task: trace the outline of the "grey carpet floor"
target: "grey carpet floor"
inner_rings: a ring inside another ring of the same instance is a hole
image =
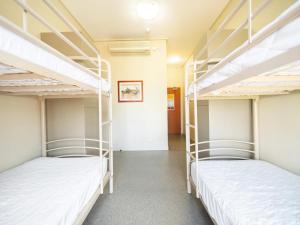
[[[173,134],[169,134],[168,136],[169,150],[174,151],[172,150],[181,151],[185,151],[185,144],[186,144],[185,140],[185,136],[183,135]]]
[[[85,221],[84,225],[180,225],[213,225],[206,211],[200,202],[194,195],[190,195],[186,193],[185,167],[185,159],[184,152],[178,151],[148,151],[144,152],[116,152],[114,155],[114,162],[115,174],[114,178],[115,184],[115,189],[113,194],[106,193],[99,198]]]

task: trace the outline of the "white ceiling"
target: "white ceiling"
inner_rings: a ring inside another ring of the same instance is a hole
[[[61,0],[73,15],[82,25],[95,41],[100,40],[108,40],[115,39],[119,40],[126,39],[168,39],[168,55],[179,55],[185,59],[190,56],[193,50],[196,46],[202,35],[206,31],[221,12],[229,0],[157,0],[160,7],[160,11],[158,16],[155,20],[148,24],[137,16],[136,7],[140,0]],[[147,27],[151,29],[150,33],[145,32]]]

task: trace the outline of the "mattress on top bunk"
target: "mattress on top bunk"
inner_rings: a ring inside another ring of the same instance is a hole
[[[287,171],[266,162],[258,160],[214,160],[212,161],[200,161],[198,164],[198,173],[199,190],[202,199],[207,208],[210,215],[216,221],[218,225],[300,225],[300,177]],[[191,173],[194,184],[196,181],[196,166],[194,161],[191,167]]]
[[[203,77],[203,79],[198,80],[196,84],[196,91],[206,88],[212,85],[223,81],[239,73],[248,68],[253,67],[290,50],[291,49],[300,45],[300,17],[296,18],[281,28],[270,35],[257,45],[249,49],[219,69],[212,73]],[[297,1],[286,10],[282,14],[261,30],[256,34],[255,34],[253,38],[259,35],[265,30],[269,27],[276,23],[291,12],[300,7],[300,1]],[[191,84],[188,90],[189,94],[194,93],[194,84]],[[240,47],[244,47],[248,45],[248,41],[247,41]],[[222,60],[224,60],[232,54],[229,55]],[[232,51],[235,52],[236,50]]]
[[[97,77],[86,69],[74,62],[69,61],[67,57],[60,54],[56,50],[37,39],[25,33],[19,28],[5,19],[0,17],[0,62],[12,66],[17,66],[15,64],[18,58],[19,64],[26,65],[27,68],[21,68],[39,74],[38,71],[48,71],[48,73],[59,74],[63,78],[74,80],[92,88],[98,88],[99,84]],[[110,87],[109,83],[103,79],[101,81],[103,91],[109,91]],[[33,71],[28,68],[33,68],[37,71]]]
[[[107,172],[107,159],[103,159],[102,164],[99,157],[69,158],[63,158],[41,157],[25,163],[15,168],[0,173],[0,225],[70,225],[74,223],[78,215],[95,192],[99,186],[101,179],[101,174]],[[103,170],[101,172],[101,166],[103,166]]]

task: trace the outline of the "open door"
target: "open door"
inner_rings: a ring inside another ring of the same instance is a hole
[[[180,88],[176,87],[172,88],[168,88],[168,92],[167,90],[168,96],[168,134],[181,134],[181,114],[180,95]]]

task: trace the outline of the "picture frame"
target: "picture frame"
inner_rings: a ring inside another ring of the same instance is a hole
[[[173,110],[174,112],[175,108],[175,94],[171,93],[173,94],[168,94],[168,99],[167,103],[168,107],[168,110]]]
[[[125,80],[121,81],[118,81],[118,102],[143,102],[143,81],[141,80]]]

